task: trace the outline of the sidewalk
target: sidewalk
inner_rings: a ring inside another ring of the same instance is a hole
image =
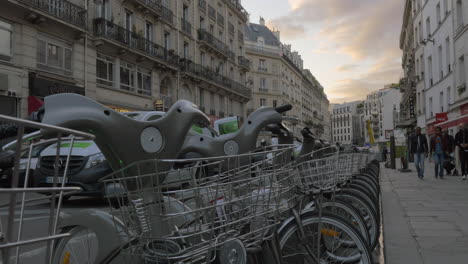
[[[413,162],[409,166],[412,172],[408,173],[402,173],[397,170],[386,169],[381,164],[381,184],[383,215],[382,221],[384,232],[384,251],[386,264],[404,264],[408,263],[415,264],[423,263],[430,264],[436,264],[468,263],[468,181],[462,181],[461,177],[447,176],[442,180],[434,178],[433,163],[426,162],[424,180],[418,179]]]

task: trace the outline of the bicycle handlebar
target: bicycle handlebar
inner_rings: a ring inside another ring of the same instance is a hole
[[[285,104],[287,105],[283,105],[275,108],[275,111],[279,113],[283,113],[291,110],[292,109],[292,105],[290,104]]]

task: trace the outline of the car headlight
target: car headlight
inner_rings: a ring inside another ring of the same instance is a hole
[[[106,160],[103,154],[101,153],[97,153],[99,154],[96,154],[89,156],[88,160],[86,164],[85,168],[91,168],[100,164]]]

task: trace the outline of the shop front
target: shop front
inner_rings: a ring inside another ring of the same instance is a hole
[[[44,77],[36,76],[36,73],[30,73],[29,80],[29,88],[30,94],[28,98],[28,115],[37,110],[44,104],[43,99],[47,96],[63,93],[73,93],[83,95],[85,95],[85,91],[83,87],[79,87],[70,83],[59,80],[51,79]]]
[[[467,123],[468,123],[468,103],[461,106],[460,107],[460,114],[458,117],[454,118],[449,118],[447,113],[442,113],[436,114],[436,121],[432,123],[427,125],[427,134],[430,135],[435,133],[435,127],[441,127],[443,131],[447,130],[451,131],[453,135],[455,134],[458,129],[457,128],[460,124]]]

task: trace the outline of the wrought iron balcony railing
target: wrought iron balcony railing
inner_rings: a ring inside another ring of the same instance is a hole
[[[247,20],[248,18],[248,12],[244,9],[242,5],[241,5],[239,0],[226,0],[226,2],[230,4],[233,9],[237,10],[244,20]]]
[[[174,24],[174,16],[172,11],[168,8],[163,5],[162,7],[161,5],[161,18],[165,21],[170,24]]]
[[[198,78],[202,78],[215,83],[220,86],[229,91],[235,92],[248,98],[251,98],[252,93],[250,89],[243,85],[233,80],[213,71],[210,69],[201,65],[188,61],[183,63],[182,67],[182,71],[184,71],[192,74]]]
[[[185,18],[181,18],[181,20],[182,30],[186,33],[190,35],[192,34],[192,27],[191,23],[186,20]]]
[[[175,66],[179,66],[179,58],[177,55],[173,54],[163,47],[151,41],[136,33],[126,29],[107,20],[102,18],[98,18],[94,20],[94,34],[99,37],[102,37],[114,41],[131,49],[142,53],[146,55],[166,62]]]
[[[250,60],[249,60],[243,56],[239,56],[238,58],[238,62],[240,66],[244,68],[245,70],[250,71]]]
[[[229,47],[220,40],[216,38],[210,33],[208,32],[204,29],[199,29],[198,32],[198,38],[199,40],[204,42],[225,56],[231,57],[230,56],[232,55],[228,52],[230,52]]]
[[[161,0],[132,0],[135,2],[145,7],[158,17],[161,16],[162,8],[162,4]]]
[[[30,6],[48,14],[59,19],[77,26],[82,28],[86,28],[86,18],[87,13],[85,9],[68,1],[64,0],[17,0],[20,2]]]

